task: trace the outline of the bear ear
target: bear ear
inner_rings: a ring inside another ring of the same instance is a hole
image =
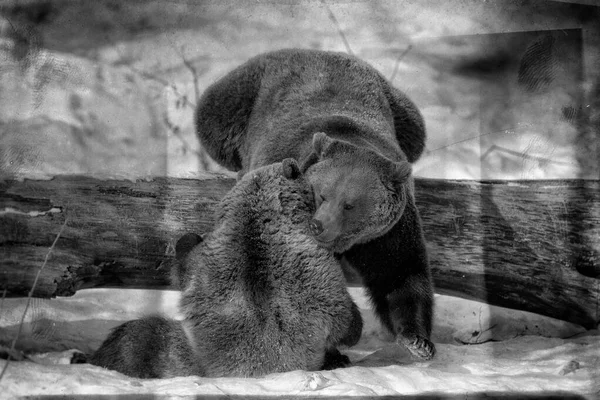
[[[314,151],[319,159],[323,158],[329,148],[335,141],[335,140],[329,137],[326,133],[322,132],[318,132],[313,135],[312,143]]]
[[[392,181],[397,184],[404,184],[408,179],[411,174],[412,170],[411,164],[406,161],[401,161],[399,162],[393,162],[391,167],[392,171],[391,170]]]
[[[239,170],[236,175],[236,181],[241,181],[245,174],[245,171],[243,170]]]
[[[282,161],[282,165],[283,175],[288,179],[297,179],[301,174],[300,168],[298,163],[295,159],[291,158],[287,158]]]
[[[301,165],[300,169],[302,173],[304,173],[312,166],[320,161],[319,158],[316,153],[312,152],[311,152],[309,156],[305,158]]]

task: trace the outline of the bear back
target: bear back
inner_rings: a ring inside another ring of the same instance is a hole
[[[333,136],[338,131],[344,140],[367,142],[385,156],[396,161],[405,159],[412,163],[419,158],[425,147],[425,124],[417,107],[405,94],[391,85],[376,69],[356,57],[342,53],[302,49],[285,49],[258,55],[234,70],[212,85],[204,92],[196,112],[196,125],[200,142],[213,158],[229,169],[247,171],[291,157],[302,162],[311,152],[310,141],[313,134],[321,130]]]
[[[339,342],[350,328],[353,307],[339,263],[330,252],[318,246],[308,231],[308,223],[314,211],[314,202],[309,184],[302,175],[295,160],[286,160],[247,173],[223,199],[216,213],[215,228],[182,260],[190,279],[182,294],[181,308],[185,316],[184,324],[208,376],[254,376],[296,369],[314,370],[322,367],[326,350]]]

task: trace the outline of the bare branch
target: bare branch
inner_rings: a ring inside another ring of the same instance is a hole
[[[197,69],[194,66],[184,55],[183,46],[178,51],[185,67],[191,72],[194,84],[195,102],[198,103],[200,96],[199,81]]]
[[[173,46],[179,54],[182,60],[183,64],[190,72],[192,76],[194,89],[195,101],[196,105],[199,101],[200,97],[199,76],[198,71],[191,61],[185,56],[183,46],[180,48],[176,47],[173,42],[172,44]],[[209,164],[207,160],[207,155],[202,147],[199,151],[194,151],[201,165],[201,168],[206,171],[209,170]],[[177,135],[187,148],[189,148],[189,145],[185,139],[180,135]]]
[[[193,150],[191,146],[185,138],[181,135],[181,131],[180,128],[171,122],[165,112],[164,119],[164,121],[167,126],[169,129],[173,134],[175,136],[181,141],[187,151],[194,153],[197,157],[201,158],[201,153],[195,150]]]
[[[397,72],[399,68],[399,65],[401,61],[404,57],[412,48],[412,44],[409,44],[407,48],[397,57],[393,72],[389,79],[389,82],[392,83],[396,76]]]
[[[493,152],[496,151],[507,153],[525,159],[534,160],[540,162],[546,163],[550,163],[564,165],[571,165],[572,163],[560,161],[553,160],[543,157],[530,155],[523,152],[516,151],[500,146],[492,145],[485,153],[481,155],[480,159],[483,160],[489,155]]]
[[[27,301],[25,307],[16,335],[12,342],[10,350],[8,351],[9,357],[8,357],[0,375],[0,382],[5,374],[8,366],[11,359],[11,355],[15,354],[15,347],[22,330],[26,315],[30,305],[32,296],[36,287],[39,278],[41,273],[46,265],[49,257],[52,252],[66,225],[69,217],[65,217],[65,220],[54,240],[46,255],[43,263],[36,275],[31,289],[28,295]],[[6,294],[6,288],[5,291]]]
[[[337,30],[340,35],[348,53],[352,55],[354,55],[353,51],[352,51],[344,33],[337,19],[329,6],[325,1],[326,0],[320,0],[321,2],[325,7],[328,13],[328,15],[330,19],[336,26]]]
[[[525,127],[520,127],[522,128],[516,127],[518,128],[514,128],[496,131],[485,133],[454,142],[444,146],[439,147],[434,149],[428,150],[428,153],[436,151],[450,147],[461,143],[480,138],[481,137],[495,134],[500,133],[506,133],[515,134],[519,131],[523,129],[525,129]]]

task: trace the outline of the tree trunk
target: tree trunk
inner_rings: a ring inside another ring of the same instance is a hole
[[[478,300],[505,307],[530,311],[592,327],[597,326],[600,317],[600,181],[451,181],[416,179],[417,204],[422,217],[437,292]],[[208,175],[201,179],[158,178],[148,181],[100,180],[88,177],[62,176],[47,181],[27,180],[21,182],[11,181],[0,184],[0,288],[9,296],[27,296],[50,248],[66,217],[67,223],[40,276],[34,291],[36,297],[68,296],[81,289],[93,287],[168,288],[176,240],[187,232],[206,233],[212,225],[214,206],[235,183],[234,179]],[[361,284],[355,275],[347,270],[351,285]]]

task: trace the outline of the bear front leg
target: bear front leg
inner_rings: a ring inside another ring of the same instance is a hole
[[[341,339],[329,336],[330,346],[326,351],[324,363],[321,369],[328,370],[346,367],[351,364],[350,360],[347,356],[340,353],[336,346],[339,344],[350,347],[355,345],[359,340],[361,336],[363,325],[362,317],[359,309],[348,295],[351,306],[351,319],[348,328]]]
[[[195,354],[179,321],[170,320],[160,316],[150,316],[126,322],[114,329],[96,352],[91,357],[88,363],[120,372],[129,376],[140,378],[167,378],[177,376],[202,375],[203,371],[195,359]]]
[[[426,360],[431,359],[435,354],[435,346],[430,340],[431,333],[433,302],[433,295],[431,291],[431,285],[427,276],[414,275],[408,278],[398,287],[386,296],[388,307],[390,323],[396,335],[396,341],[406,347],[414,357]]]
[[[415,276],[406,279],[402,284],[396,284],[394,288],[386,294],[381,291],[382,286],[372,282],[366,285],[370,293],[376,313],[382,322],[395,336],[396,342],[406,347],[412,355],[420,359],[429,360],[435,355],[435,345],[430,341],[433,309],[433,296],[428,277]]]
[[[399,222],[381,237],[366,243],[356,245],[343,254],[343,259],[359,272],[370,295],[377,314],[382,322],[396,337],[396,341],[405,346],[415,356],[421,359],[431,359],[435,353],[435,346],[430,340],[433,312],[433,287],[425,244],[421,230],[421,224],[417,209],[411,200],[406,206],[405,211]]]

